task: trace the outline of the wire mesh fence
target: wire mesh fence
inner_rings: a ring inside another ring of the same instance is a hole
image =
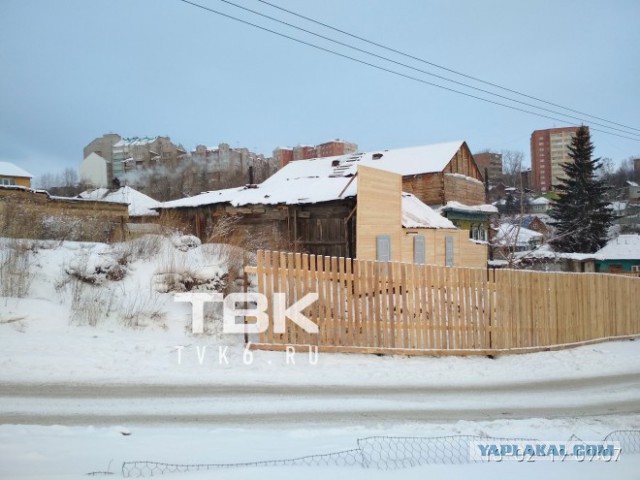
[[[480,462],[470,457],[470,444],[477,441],[506,442],[511,443],[518,442],[537,441],[533,439],[517,438],[507,438],[467,435],[437,437],[401,437],[377,436],[357,439],[358,448],[331,453],[293,458],[239,463],[195,464],[175,464],[150,461],[136,461],[122,463],[122,476],[126,478],[143,478],[178,473],[184,473],[235,468],[292,466],[305,467],[349,467],[380,470],[397,470],[432,464],[466,464]],[[619,442],[623,453],[628,454],[640,454],[640,430],[618,430],[610,433],[604,438],[604,442]],[[568,440],[575,441],[580,439],[574,435]]]

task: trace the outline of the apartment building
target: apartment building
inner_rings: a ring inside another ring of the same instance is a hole
[[[476,153],[473,155],[476,163],[484,179],[486,170],[489,181],[492,184],[497,184],[502,177],[502,170],[503,166],[502,159],[502,154],[490,152],[483,152],[481,153]]]
[[[122,181],[126,174],[135,170],[161,165],[175,168],[179,162],[187,153],[182,145],[173,143],[169,137],[158,136],[154,137],[138,137],[124,138],[117,134],[109,133],[93,140],[83,150],[85,160],[94,152],[105,160],[107,165],[107,177],[110,181],[115,178]]]
[[[551,191],[558,180],[565,177],[562,167],[562,163],[573,161],[569,156],[569,147],[579,127],[563,127],[550,129],[534,131],[531,136],[531,153],[533,184],[534,188],[541,192]]]
[[[338,139],[315,145],[298,145],[294,147],[277,147],[273,152],[274,161],[281,167],[283,167],[292,161],[343,155],[356,152],[358,148],[357,144]]]
[[[220,172],[239,173],[247,173],[250,167],[258,167],[270,163],[270,159],[264,157],[264,155],[253,152],[244,147],[238,148],[231,148],[227,143],[221,143],[216,147],[208,147],[204,145],[198,145],[195,149],[191,151],[191,157],[204,161],[210,166],[212,171]]]

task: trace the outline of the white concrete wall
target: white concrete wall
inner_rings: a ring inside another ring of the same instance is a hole
[[[96,153],[92,153],[84,159],[81,163],[79,170],[81,180],[90,184],[96,187],[108,187],[109,185],[107,173],[107,164],[106,160]]]

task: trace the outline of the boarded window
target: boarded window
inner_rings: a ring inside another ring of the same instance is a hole
[[[452,236],[445,236],[445,266],[454,266],[454,242]]]
[[[376,257],[378,261],[386,262],[391,261],[391,241],[390,236],[386,235],[379,235],[376,237],[377,249],[377,255]]]
[[[426,264],[426,244],[424,235],[415,235],[414,238],[414,264]]]

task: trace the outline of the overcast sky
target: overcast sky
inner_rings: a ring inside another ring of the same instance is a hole
[[[0,0],[0,160],[12,161],[37,175],[79,165],[84,144],[110,131],[127,137],[165,135],[188,148],[225,142],[269,155],[276,145],[314,144],[338,137],[357,143],[363,151],[466,139],[472,151],[511,149],[524,151],[528,160],[531,131],[565,125],[579,120],[556,121],[502,108],[403,78],[319,51],[207,12],[176,0]],[[281,6],[415,56],[559,104],[640,129],[640,0],[541,0],[537,1],[421,0],[269,0]],[[377,64],[384,63],[253,16],[217,0],[193,0],[210,7]],[[640,154],[640,142],[592,131],[597,155],[619,160]],[[375,48],[305,22],[253,0],[233,1],[368,49]],[[385,66],[432,82],[447,83],[391,64]],[[444,75],[453,75],[413,61],[412,66]],[[392,55],[376,48],[378,54]]]

